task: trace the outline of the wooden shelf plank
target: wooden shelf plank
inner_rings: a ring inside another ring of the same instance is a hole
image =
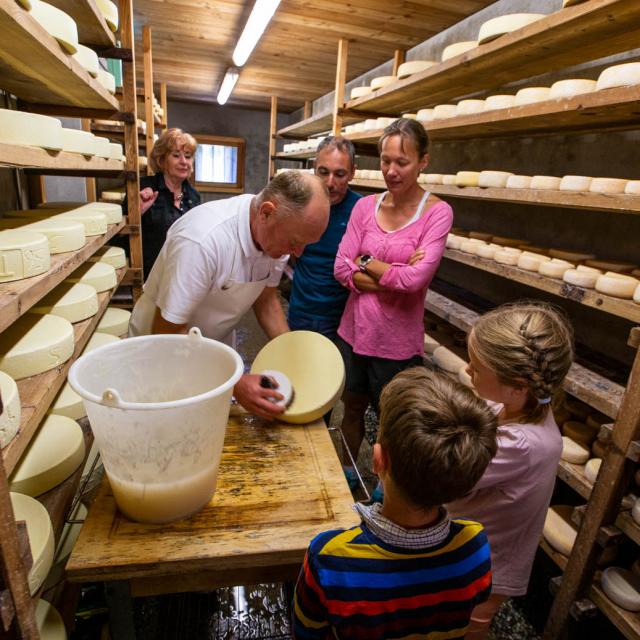
[[[424,183],[423,187],[438,196],[499,202],[577,209],[593,211],[606,211],[619,213],[640,214],[640,196],[621,194],[602,194],[586,192],[568,192],[555,190],[510,189],[502,188],[459,187],[452,185],[428,184]],[[387,189],[383,180],[365,180],[359,179],[351,182],[351,186],[377,190]]]
[[[589,591],[589,597],[593,602],[607,617],[618,629],[624,636],[630,640],[636,640],[640,635],[640,614],[624,610],[612,602],[603,592],[599,580],[593,583]]]
[[[278,130],[276,135],[281,138],[300,139],[305,139],[313,135],[323,133],[330,133],[333,125],[333,117],[332,113],[326,113],[321,115],[316,115]],[[361,120],[363,116],[357,115],[343,115],[343,126]]]
[[[311,150],[306,152],[292,153],[279,152],[274,155],[275,159],[288,160],[303,160],[310,159],[314,158],[316,154],[316,150]]]
[[[560,569],[564,571],[566,567],[568,561],[567,557],[554,550],[547,542],[544,538],[541,538],[539,544],[540,548],[549,556]]]
[[[104,18],[100,12],[94,0],[47,0],[49,4],[53,5],[65,12],[75,20],[78,30],[79,41],[86,46],[101,46],[108,47],[115,46],[116,42],[114,33],[109,28]]]
[[[2,37],[0,44],[0,88],[9,91],[25,101],[51,105],[58,105],[119,111],[119,102],[71,56],[59,44],[29,13],[13,0],[0,0],[0,30]]]
[[[637,128],[638,116],[640,109],[640,86],[630,86],[604,90],[562,99],[545,101],[536,103],[469,115],[423,122],[431,140],[441,141],[473,138],[509,136],[575,132],[599,129],[614,129]],[[348,134],[344,136],[356,143],[375,144],[382,134],[383,128]]]
[[[594,372],[579,364],[574,363],[564,381],[563,388],[572,395],[612,418],[616,418],[624,393],[624,387]],[[465,332],[469,332],[480,315],[464,306],[434,291],[427,291],[424,308]]]
[[[574,464],[561,460],[558,467],[557,476],[571,487],[575,491],[584,498],[588,500],[591,494],[593,486],[591,482],[584,476],[584,465],[580,465]]]
[[[635,48],[638,41],[638,26],[640,19],[640,4],[635,0],[591,0],[585,3],[560,10],[528,26],[494,40],[421,72],[382,88],[370,95],[347,102],[347,109],[367,111],[400,113],[444,102],[504,85],[511,82],[545,73],[552,69],[562,68]]]
[[[113,291],[98,294],[99,302],[98,312],[91,318],[73,325],[75,346],[73,355],[68,361],[56,368],[38,375],[17,381],[18,388],[22,406],[19,432],[11,442],[2,450],[3,460],[7,475],[10,475],[29,443],[38,426],[47,412],[51,403],[66,380],[67,373],[74,361],[79,357],[91,335],[94,331],[109,303]],[[119,284],[125,274],[126,267],[117,271]]]
[[[640,527],[633,519],[630,511],[621,511],[616,519],[615,524],[623,533],[637,544],[640,545]]]
[[[526,271],[515,266],[503,265],[492,260],[469,254],[453,249],[446,249],[444,255],[447,259],[479,269],[529,286],[576,302],[592,308],[636,322],[640,322],[640,306],[632,301],[616,298],[602,294],[597,291],[569,285],[561,280],[543,276],[537,273]]]
[[[121,230],[128,223],[124,217],[119,224],[109,225],[107,233],[102,235],[88,238],[84,247],[77,251],[64,253],[51,256],[51,268],[45,273],[31,278],[0,284],[0,331],[4,330],[62,281]]]
[[[96,157],[88,157],[81,154],[62,151],[56,152],[37,147],[24,146],[0,143],[0,167],[42,170],[44,174],[49,169],[58,173],[65,172],[72,176],[74,172],[94,172],[98,175],[102,172],[123,172],[125,163],[121,160],[107,159]]]
[[[111,122],[103,120],[91,120],[91,132],[100,136],[107,137],[120,143],[124,143],[124,123],[113,121]],[[139,146],[146,146],[146,133],[141,120],[138,120],[138,132]]]

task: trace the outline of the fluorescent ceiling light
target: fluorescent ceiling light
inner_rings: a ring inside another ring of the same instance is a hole
[[[220,105],[224,105],[227,101],[239,77],[239,70],[233,67],[227,69],[217,96],[217,101]]]
[[[232,57],[235,65],[239,67],[244,65],[279,5],[281,0],[256,0],[254,6],[236,46]]]

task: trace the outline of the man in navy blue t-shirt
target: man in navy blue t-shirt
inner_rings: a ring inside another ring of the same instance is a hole
[[[349,291],[334,279],[333,270],[338,246],[344,234],[353,207],[361,196],[349,189],[348,184],[353,178],[355,170],[355,151],[352,142],[342,136],[328,136],[318,146],[315,163],[315,172],[325,183],[329,191],[331,204],[329,222],[326,230],[318,242],[306,246],[303,253],[296,261],[292,288],[289,305],[288,324],[292,330],[303,329],[317,331],[333,340],[337,335],[337,331]]]

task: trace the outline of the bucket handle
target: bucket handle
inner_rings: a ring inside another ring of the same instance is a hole
[[[103,404],[113,407],[119,407],[122,402],[121,396],[117,390],[113,388],[108,388],[103,391],[102,400]]]
[[[203,338],[201,331],[199,328],[194,326],[189,329],[188,335],[190,340],[196,340],[201,341]]]

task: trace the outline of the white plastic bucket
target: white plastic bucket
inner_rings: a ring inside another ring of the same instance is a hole
[[[108,344],[80,357],[71,367],[68,377],[70,385],[83,399],[91,425],[118,507],[128,518],[143,522],[167,522],[189,516],[203,507],[214,495],[233,387],[243,373],[243,364],[239,355],[229,346],[202,336],[198,328],[192,328],[188,335],[156,335],[131,338]]]

